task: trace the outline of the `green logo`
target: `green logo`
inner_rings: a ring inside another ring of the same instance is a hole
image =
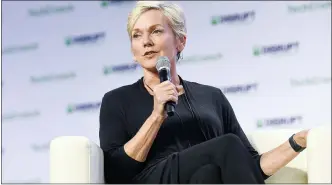
[[[264,127],[263,126],[263,121],[259,120],[258,120],[256,124],[258,128]]]
[[[112,70],[113,72],[112,67],[108,67],[104,66],[103,69],[103,74],[106,75],[112,72]]]
[[[100,2],[100,6],[103,8],[113,5],[117,5],[125,1],[121,0],[103,0]]]
[[[195,62],[212,61],[219,60],[224,56],[220,53],[215,53],[215,54],[199,55],[194,55],[186,57],[185,57],[179,61],[180,63],[180,64],[184,62],[184,63],[189,62]]]
[[[295,54],[297,51],[299,47],[299,42],[288,42],[290,43],[280,44],[276,44],[264,46],[254,46],[253,49],[253,56],[259,56],[268,54],[278,56],[282,54],[283,55],[288,55]]]
[[[31,43],[29,44],[17,46],[14,46],[6,47],[3,49],[2,50],[2,54],[10,54],[14,53],[23,52],[37,50],[39,46],[38,43]]]
[[[254,48],[253,51],[253,55],[255,56],[259,56],[261,52],[259,51],[262,49],[258,48]]]
[[[49,5],[35,9],[29,9],[28,11],[30,16],[36,16],[34,17],[41,16],[45,16],[55,14],[64,13],[68,13],[74,11],[74,6],[72,5],[54,6],[56,5]]]
[[[256,122],[257,128],[267,127],[271,127],[278,126],[287,125],[302,124],[303,117],[297,115],[295,116],[278,117],[261,120],[259,120]]]
[[[218,23],[218,17],[212,17],[211,24],[213,25],[217,25]],[[220,19],[220,18],[219,17],[219,19]]]
[[[29,118],[36,117],[40,115],[40,112],[36,110],[32,111],[20,112],[16,112],[3,115],[2,118],[3,121],[16,119]]]
[[[55,74],[48,75],[42,76],[31,76],[30,79],[32,83],[39,83],[53,81],[61,81],[69,79],[72,79],[76,77],[76,74],[73,72],[67,72],[69,73]]]
[[[124,64],[109,66],[105,66],[103,67],[103,71],[104,75],[108,75],[109,74],[114,73],[118,72],[116,73],[131,72],[136,70],[141,67],[140,66],[139,64],[135,62],[136,63]]]
[[[107,7],[109,3],[108,1],[101,1],[101,7]]]
[[[80,45],[91,44],[95,44],[99,43],[105,39],[106,35],[106,33],[104,32],[99,32],[97,33],[90,34],[86,34],[75,36],[70,36],[66,37],[64,41],[65,41],[65,45],[69,46],[77,44]]]
[[[293,13],[302,13],[312,11],[318,10],[329,9],[331,8],[331,2],[329,1],[327,2],[316,2],[304,4],[298,5],[289,5],[288,8],[288,12]]]
[[[71,38],[67,38],[66,40],[65,38],[65,43],[67,46],[71,45],[72,41]]]
[[[101,105],[101,102],[87,102],[87,103],[71,104],[70,103],[67,107],[67,113],[70,114],[74,113],[75,112],[92,112],[96,110],[98,110]]]
[[[75,109],[75,106],[73,105],[68,105],[67,109],[67,113],[73,113]]]

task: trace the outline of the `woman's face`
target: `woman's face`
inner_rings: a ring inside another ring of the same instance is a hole
[[[159,56],[167,56],[173,66],[176,61],[176,55],[178,51],[183,51],[184,45],[174,34],[171,28],[168,23],[167,17],[166,17],[158,10],[149,10],[141,15],[138,19],[133,28],[131,35],[131,46],[132,52],[134,56],[134,60],[138,62],[142,67],[150,71],[156,72],[155,68],[157,60]]]

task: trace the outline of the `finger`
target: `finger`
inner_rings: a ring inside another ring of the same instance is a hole
[[[161,87],[165,87],[169,85],[169,84],[173,84],[168,80],[165,81],[161,83],[160,82]]]
[[[168,95],[173,95],[178,96],[179,93],[174,89],[176,88],[172,89],[169,89],[164,92]]]
[[[175,87],[178,93],[180,93],[184,91],[184,87],[182,85],[178,85]]]
[[[161,83],[156,85],[156,87],[155,85],[153,89],[154,91],[161,90],[165,90],[165,87],[167,89],[169,81],[165,81]]]
[[[175,90],[176,92],[176,88],[175,85],[170,82],[171,83],[166,84],[163,88],[165,90]]]
[[[168,98],[169,99],[165,102],[170,101],[177,102],[178,101],[178,97],[177,97],[173,95],[169,95]]]

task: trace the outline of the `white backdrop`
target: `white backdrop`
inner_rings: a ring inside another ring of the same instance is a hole
[[[26,2],[4,1],[3,5],[2,82],[2,149],[2,168],[3,182],[27,183],[32,182],[48,182],[48,155],[49,141],[56,136],[69,135],[81,135],[86,136],[98,143],[99,109],[102,96],[108,91],[123,85],[135,82],[142,74],[141,69],[132,62],[129,40],[126,31],[127,16],[135,2],[102,2],[94,1],[88,2],[44,1]],[[272,2],[200,2],[176,2],[184,9],[187,19],[188,39],[183,58],[178,67],[179,73],[184,79],[214,86],[221,88],[229,99],[244,130],[248,132],[260,129],[299,128],[310,128],[324,124],[331,124],[331,2]]]

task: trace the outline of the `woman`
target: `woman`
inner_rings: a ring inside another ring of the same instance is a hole
[[[259,155],[250,144],[236,118],[231,106],[221,91],[213,87],[183,80],[176,72],[176,63],[186,44],[186,30],[185,19],[182,11],[177,5],[149,1],[145,2],[138,2],[128,18],[127,30],[130,38],[133,57],[143,68],[144,76],[136,82],[113,90],[105,94],[103,98],[100,113],[100,145],[104,152],[105,168],[105,183],[217,183],[263,183],[266,178],[274,173],[298,155],[299,151],[294,146],[304,149],[306,142],[307,131],[297,132],[291,139],[270,152]],[[156,67],[156,61],[159,56],[167,56],[171,63],[171,81],[160,83]],[[176,101],[176,115],[169,117],[165,114],[164,107],[166,101]]]

